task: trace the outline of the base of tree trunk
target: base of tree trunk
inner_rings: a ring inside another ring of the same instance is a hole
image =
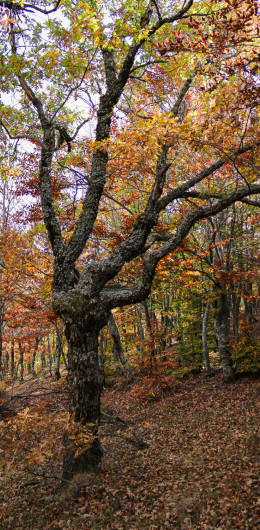
[[[75,448],[71,447],[67,450],[63,458],[63,478],[67,480],[71,480],[74,475],[78,474],[87,473],[91,473],[96,474],[99,470],[99,466],[102,458],[103,452],[101,444],[97,437],[90,448],[79,455],[75,459]],[[69,438],[66,436],[64,439],[64,445],[67,446],[70,444]]]

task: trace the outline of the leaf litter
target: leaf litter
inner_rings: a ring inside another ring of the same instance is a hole
[[[61,490],[59,482],[55,478],[44,473],[44,465],[38,476],[20,470],[17,461],[17,473],[9,477],[0,473],[0,528],[6,530],[13,529],[30,530],[81,529],[158,529],[165,528],[185,530],[192,529],[243,529],[253,530],[260,527],[259,476],[259,379],[240,378],[234,385],[222,385],[221,375],[217,374],[214,378],[201,377],[191,381],[174,382],[167,394],[156,401],[145,404],[139,402],[133,388],[115,387],[106,389],[103,394],[104,417],[110,416],[123,418],[124,422],[109,422],[100,428],[104,452],[102,466],[97,476],[75,476],[76,488],[71,485]],[[129,438],[146,442],[141,450],[137,444],[129,443]],[[60,406],[62,394],[58,394],[58,402]]]

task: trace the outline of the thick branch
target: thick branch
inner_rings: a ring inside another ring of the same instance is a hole
[[[131,287],[122,287],[117,289],[114,287],[105,287],[101,294],[101,300],[105,307],[109,310],[117,307],[121,307],[126,305],[135,304],[144,301],[150,294],[153,281],[156,269],[157,263],[148,256],[143,263],[143,269],[142,276],[141,280],[137,286]]]
[[[196,69],[193,74],[188,78],[187,79],[179,93],[178,97],[173,107],[172,112],[173,117],[177,117],[179,113],[180,108],[185,96],[187,93],[194,79],[196,74]]]
[[[100,200],[106,181],[106,167],[108,159],[107,151],[97,150],[93,157],[91,171],[91,175],[89,181],[89,185],[83,204],[82,214],[79,219],[72,235],[66,246],[66,257],[64,263],[64,267],[70,266],[75,262],[82,252],[91,233],[96,219]]]
[[[226,197],[219,200],[213,205],[202,207],[199,206],[195,211],[191,212],[177,229],[174,237],[170,240],[161,248],[150,253],[150,256],[153,256],[157,263],[164,257],[175,250],[186,237],[194,225],[200,220],[211,217],[224,210],[237,201],[241,201],[248,196],[260,193],[260,185],[255,184],[249,187],[243,187],[235,191]]]
[[[56,11],[60,5],[62,1],[63,0],[57,0],[56,4],[55,5],[52,9],[48,10],[43,10],[45,9],[40,8],[37,6],[30,4],[24,4],[24,6],[25,10],[30,9],[38,11],[44,14],[48,14],[52,13]]]
[[[255,147],[260,145],[260,142],[255,143],[255,144],[240,148],[231,155],[228,155],[228,161],[226,157],[221,158],[212,164],[208,167],[204,169],[195,176],[182,184],[173,190],[169,191],[164,197],[162,197],[158,203],[158,207],[161,211],[165,209],[168,204],[175,200],[183,197],[184,193],[190,190],[190,188],[194,186],[200,182],[207,177],[211,175],[218,170],[224,165],[228,162],[230,163],[234,159],[241,154],[244,154],[245,152],[252,151]]]
[[[202,191],[201,192],[197,191],[189,191],[191,192],[186,192],[178,199],[182,199],[197,198],[203,200],[217,199],[221,199],[223,198],[223,194],[218,193],[210,193]],[[244,199],[243,198],[240,202],[257,207],[260,207],[260,202],[256,200]]]
[[[162,147],[162,150],[158,157],[155,182],[144,211],[137,220],[129,237],[115,249],[108,260],[103,264],[102,271],[102,275],[105,266],[110,280],[119,272],[124,263],[130,261],[141,253],[148,236],[158,220],[158,216],[156,214],[158,202],[163,191],[167,172],[171,165],[167,160],[167,154],[170,146],[166,144]],[[180,92],[172,111],[174,117],[178,116],[179,110],[182,102],[190,87],[195,76],[195,71],[185,82]],[[104,275],[102,280],[105,280]]]
[[[38,97],[36,95],[33,90],[28,84],[25,80],[25,79],[18,75],[18,78],[20,85],[23,89],[28,98],[36,109],[42,126],[43,128],[47,125],[48,121],[45,114],[42,103]]]
[[[39,171],[39,184],[44,222],[48,232],[50,242],[53,250],[54,256],[60,256],[64,249],[64,246],[61,233],[61,228],[55,213],[53,205],[51,182],[51,168],[53,155],[55,148],[55,133],[52,127],[47,127],[44,132],[44,140],[41,152],[41,157]]]
[[[54,210],[53,203],[51,181],[51,169],[53,156],[55,149],[55,133],[54,126],[50,124],[45,114],[41,100],[36,95],[25,79],[19,75],[17,77],[22,88],[30,101],[36,110],[44,133],[43,138],[43,142],[41,142],[41,156],[39,170],[39,185],[44,222],[47,229],[50,242],[53,250],[54,256],[60,256],[64,249],[64,246],[61,233],[61,228]],[[13,32],[11,33],[12,45],[12,51],[15,56],[16,54],[16,46]]]
[[[107,87],[111,90],[111,85],[112,85],[117,82],[116,70],[116,66],[114,58],[114,54],[113,50],[109,50],[106,48],[102,48],[102,53],[104,62],[106,79],[106,83]]]

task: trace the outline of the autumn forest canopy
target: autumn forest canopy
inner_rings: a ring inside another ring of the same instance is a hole
[[[0,0],[0,211],[0,380],[4,389],[14,381],[31,381],[32,388],[36,379],[48,373],[58,382],[55,391],[68,392],[68,403],[57,416],[57,424],[41,422],[35,408],[29,419],[23,411],[12,420],[27,441],[33,464],[35,447],[29,441],[30,422],[40,422],[44,440],[40,465],[55,451],[45,434],[54,427],[61,433],[59,443],[65,447],[63,457],[63,480],[71,480],[79,471],[96,472],[102,459],[100,428],[103,413],[100,404],[103,387],[126,383],[143,407],[161,399],[177,382],[206,377],[209,385],[220,372],[225,383],[234,383],[238,376],[259,373],[260,295],[259,258],[260,129],[259,118],[260,84],[260,23],[259,2],[254,0],[192,1],[131,0],[37,1],[31,2]],[[7,444],[5,465],[11,469],[16,457],[8,449],[10,441],[5,431]],[[131,439],[141,446],[142,442],[134,432]],[[18,442],[16,454],[22,450]]]

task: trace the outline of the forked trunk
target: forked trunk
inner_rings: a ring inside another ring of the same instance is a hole
[[[98,429],[100,422],[100,400],[102,389],[102,374],[99,366],[98,357],[98,337],[100,328],[93,323],[93,326],[88,326],[79,319],[78,322],[74,322],[66,325],[66,335],[68,343],[68,377],[69,399],[69,411],[74,417],[75,421],[90,425],[90,430],[93,436],[93,440],[89,449],[75,458],[74,457],[75,451],[70,447],[64,457],[63,470],[64,478],[71,478],[75,473],[92,472],[96,472],[102,456],[102,449],[98,437]],[[68,438],[65,443],[69,443]]]

